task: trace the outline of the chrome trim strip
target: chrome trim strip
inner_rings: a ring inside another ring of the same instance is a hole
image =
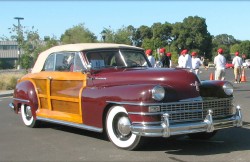
[[[50,118],[37,117],[37,120],[44,121],[52,123],[60,124],[62,125],[78,128],[88,130],[101,133],[102,131],[103,133],[103,128],[99,128],[91,126],[89,126],[82,124],[78,124],[70,122],[63,121],[59,120],[49,119]]]
[[[30,101],[29,100],[25,100],[17,98],[13,98],[13,100],[22,101],[20,102],[25,102],[29,103]]]
[[[231,98],[222,98],[218,99],[206,100],[200,100],[196,101],[198,100],[194,100],[198,98],[193,98],[181,100],[177,102],[160,103],[147,103],[139,102],[141,103],[135,102],[122,102],[110,101],[106,101],[107,103],[111,103],[123,105],[128,105],[143,106],[154,106],[152,105],[159,106],[169,105],[178,104],[187,104],[191,102],[200,103],[204,103],[213,101],[217,102],[215,101],[221,101],[231,99],[233,99],[233,97],[229,97]]]
[[[136,124],[147,125],[152,125],[161,124],[161,122],[159,121],[157,122],[132,122],[132,124]]]
[[[106,80],[108,78],[102,78],[96,77],[92,79],[99,80]]]
[[[162,112],[148,113],[146,113],[148,112],[128,112],[129,115],[160,115],[164,113]]]
[[[204,101],[200,95],[199,97],[191,98],[180,100],[180,102],[191,102]]]

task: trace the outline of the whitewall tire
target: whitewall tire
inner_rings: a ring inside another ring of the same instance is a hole
[[[106,121],[106,131],[109,138],[112,143],[117,147],[121,149],[129,150],[133,150],[137,148],[140,144],[141,138],[142,137],[131,133],[130,126],[131,124],[126,111],[124,107],[120,106],[114,106],[112,107],[111,107],[107,114]]]
[[[34,118],[31,112],[31,107],[27,105],[22,104],[21,107],[21,113],[22,119],[25,125],[29,127],[33,127],[32,128],[37,126],[37,122]]]

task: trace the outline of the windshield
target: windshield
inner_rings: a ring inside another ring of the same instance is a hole
[[[88,61],[92,68],[98,68],[117,67],[144,67],[150,66],[150,65],[143,51],[135,50],[105,50],[103,51],[95,51],[87,52],[86,54]]]

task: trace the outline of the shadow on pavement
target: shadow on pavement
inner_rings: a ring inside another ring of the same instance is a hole
[[[243,122],[244,127],[240,128],[231,128],[218,131],[214,137],[209,140],[193,140],[184,135],[179,136],[175,136],[168,138],[147,138],[143,146],[137,151],[163,151],[169,155],[194,155],[198,156],[218,154],[228,153],[236,151],[243,151],[250,150],[250,122]],[[49,123],[44,122],[40,128],[50,128],[58,130],[72,133],[93,138],[100,140],[108,141],[108,138],[102,133],[98,133],[80,129]]]

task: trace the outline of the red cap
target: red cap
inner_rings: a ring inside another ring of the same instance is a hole
[[[235,56],[239,56],[239,52],[237,52],[239,51],[235,52]]]
[[[223,54],[223,49],[221,48],[219,48],[217,52],[220,54]]]
[[[165,55],[170,56],[171,56],[171,53],[169,52]]]
[[[183,54],[183,55],[188,53],[188,51],[189,50],[186,49],[182,50],[181,54]]]
[[[161,53],[165,53],[165,48],[162,48],[158,51]]]
[[[151,55],[152,54],[152,50],[151,49],[147,49],[149,50],[145,50],[147,51],[145,52],[147,55]]]
[[[195,56],[197,55],[197,52],[191,52],[193,53],[190,55]]]

